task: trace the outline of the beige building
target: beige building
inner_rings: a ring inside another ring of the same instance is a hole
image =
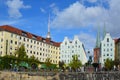
[[[0,56],[9,55],[14,55],[14,52],[22,45],[20,44],[24,44],[25,46],[26,52],[28,56],[29,57],[33,55],[40,61],[43,62],[45,62],[46,58],[51,58],[52,62],[52,63],[57,64],[59,63],[59,56],[60,50],[59,52],[60,45],[61,44],[53,41],[52,42],[50,36],[50,32],[48,32],[47,38],[44,38],[30,33],[16,28],[8,25],[3,25],[5,26],[0,26]]]

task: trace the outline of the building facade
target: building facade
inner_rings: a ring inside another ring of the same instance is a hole
[[[64,61],[64,63],[69,64],[72,59],[72,56],[75,55],[73,54],[78,55],[78,59],[83,63],[81,64],[85,64],[87,61],[87,59],[84,47],[82,43],[82,41],[81,43],[77,36],[75,36],[73,40],[74,41],[70,41],[66,36],[60,46],[60,61]]]
[[[28,56],[29,57],[34,55],[36,59],[37,58],[40,62],[45,62],[46,60],[46,58],[51,58],[53,64],[58,64],[59,62],[59,57],[60,49],[59,51],[60,45],[61,44],[53,41],[52,42],[50,38],[44,38],[33,34],[22,30],[16,28],[8,25],[3,25],[5,26],[0,26],[0,56],[9,55],[14,55],[15,51],[23,44],[24,44],[26,52]]]
[[[118,39],[113,40],[115,41],[115,60],[120,60],[120,38]]]
[[[101,50],[100,61],[102,68],[104,65],[104,63],[106,60],[108,58],[112,60],[116,59],[115,58],[115,44],[113,39],[111,38],[110,33],[106,33],[105,37],[104,38],[101,42]]]

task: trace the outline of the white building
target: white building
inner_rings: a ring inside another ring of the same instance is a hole
[[[87,61],[87,59],[84,47],[82,43],[82,41],[81,43],[77,36],[75,36],[73,41],[71,41],[66,37],[65,37],[63,42],[61,43],[60,48],[60,61],[63,61],[67,64],[69,64],[72,59],[72,55],[76,54],[77,56],[78,54],[78,59],[83,63],[81,64],[85,64]]]
[[[102,68],[104,66],[104,62],[105,62],[107,58],[114,60],[115,55],[115,51],[113,50],[115,50],[114,41],[111,37],[109,33],[106,33],[105,37],[104,38],[102,42],[101,40],[101,54],[100,61]]]

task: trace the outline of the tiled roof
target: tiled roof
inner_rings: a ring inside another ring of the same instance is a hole
[[[24,31],[9,25],[2,25],[4,26],[0,26],[0,31],[6,31],[17,34],[23,36],[28,37],[26,38],[34,39],[38,41],[47,42],[45,43],[49,44],[59,47],[60,45],[60,43],[59,42],[55,42],[50,40],[46,38],[44,38],[40,36],[38,36],[34,34]]]

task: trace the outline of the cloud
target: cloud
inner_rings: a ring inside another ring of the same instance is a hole
[[[119,29],[120,31],[120,23],[119,25],[120,18],[119,13],[120,15],[120,4],[119,6],[120,0],[107,0],[109,5],[109,8],[102,7],[98,5],[96,6],[86,7],[86,6],[82,4],[78,1],[72,4],[67,8],[64,9],[55,15],[55,17],[52,22],[51,25],[52,23],[53,28],[65,28],[63,29],[68,28],[66,29],[73,28],[77,28],[82,27],[87,28],[87,26],[99,27],[97,26],[103,27],[105,22],[107,30],[107,31],[111,33],[114,36],[120,36]]]
[[[6,4],[8,7],[8,13],[11,18],[18,18],[22,17],[22,15],[20,11],[20,9],[25,9],[30,8],[32,7],[28,5],[24,5],[23,1],[21,0],[7,0]]]
[[[52,13],[56,15],[59,13],[59,8],[55,5],[57,4],[53,3],[50,5],[51,10],[52,8]]]
[[[41,8],[40,7],[40,11],[43,13],[46,13],[45,9]]]
[[[94,49],[92,48],[96,45],[94,44],[92,44],[96,42],[96,38],[92,35],[90,33],[80,32],[80,34],[78,34],[78,36],[80,40],[84,45],[86,49]],[[87,45],[89,46],[86,46]]]
[[[89,2],[93,3],[97,2],[97,0],[86,0]]]
[[[103,9],[99,7],[89,7],[87,8],[79,2],[77,2],[71,5],[67,8],[63,10],[64,11],[58,13],[56,16],[56,17],[53,21],[53,23],[52,21],[53,26],[58,27],[62,27],[67,26],[65,27],[71,28],[83,26],[87,26],[92,24],[93,26],[94,24],[94,22],[97,21],[101,20],[103,18],[102,16],[100,20],[100,17],[98,17],[103,15],[103,11],[106,12],[105,10],[101,10]]]

